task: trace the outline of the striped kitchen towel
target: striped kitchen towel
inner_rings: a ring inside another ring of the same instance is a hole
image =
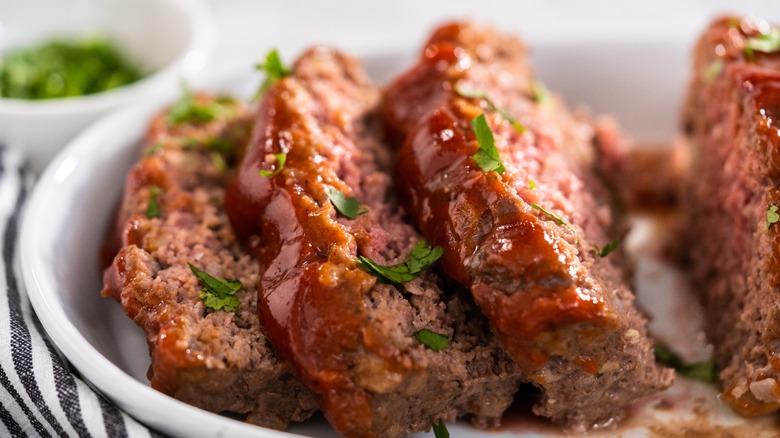
[[[0,146],[0,280],[0,394],[0,437],[139,437],[160,436],[139,423],[120,410],[107,399],[94,391],[71,371],[56,352],[32,310],[21,279],[16,248],[20,225],[22,207],[31,184],[31,176],[20,153]]]

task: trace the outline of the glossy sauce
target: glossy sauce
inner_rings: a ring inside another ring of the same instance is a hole
[[[238,236],[246,242],[252,242],[253,236],[263,236],[252,248],[260,260],[262,276],[259,287],[259,313],[265,332],[279,356],[294,368],[295,373],[320,399],[320,407],[336,429],[348,436],[372,436],[374,424],[372,401],[362,382],[382,382],[414,372],[417,366],[403,359],[380,327],[373,326],[368,320],[364,300],[376,286],[376,278],[358,267],[356,261],[359,240],[369,237],[354,235],[336,221],[333,207],[326,194],[327,187],[333,187],[349,195],[351,189],[340,179],[332,162],[335,155],[351,156],[356,145],[342,139],[354,130],[352,114],[326,113],[295,76],[279,81],[263,99],[250,148],[226,194],[225,207]],[[260,175],[259,170],[274,171],[277,164],[268,158],[280,152],[287,154],[283,169],[274,177]],[[331,136],[332,129],[340,132]]]
[[[543,341],[539,335],[581,323],[608,324],[608,312],[603,301],[578,287],[577,281],[555,243],[556,238],[547,234],[537,217],[508,185],[509,175],[482,171],[471,158],[479,149],[470,121],[484,110],[453,92],[455,83],[467,73],[473,55],[455,42],[462,29],[456,24],[438,30],[425,49],[418,65],[389,88],[384,117],[398,138],[407,138],[398,154],[397,172],[402,199],[428,240],[444,248],[442,266],[449,275],[470,288],[477,303],[490,320],[494,330],[522,368],[529,372],[539,369],[558,346],[553,335],[550,342]],[[578,364],[588,373],[599,369],[593,358],[583,358]],[[500,122],[496,114],[486,114],[491,124]]]

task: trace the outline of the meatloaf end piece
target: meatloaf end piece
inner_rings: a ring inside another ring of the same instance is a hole
[[[129,172],[116,226],[121,248],[104,275],[104,295],[116,298],[130,317],[145,331],[151,357],[148,375],[154,388],[185,402],[212,412],[229,412],[246,417],[247,422],[283,430],[290,421],[303,421],[317,408],[312,394],[290,374],[287,366],[278,359],[263,333],[256,311],[257,262],[238,243],[222,207],[223,197],[233,155],[248,138],[250,116],[246,108],[238,102],[221,97],[187,95],[169,110],[155,117],[149,128],[142,158]],[[189,263],[217,278],[237,279],[243,287],[235,294],[241,303],[234,311],[216,310],[204,306],[204,285],[191,271]]]
[[[471,290],[477,304],[487,316],[494,331],[530,381],[542,390],[542,398],[533,411],[575,429],[618,422],[632,401],[670,386],[674,373],[655,364],[652,344],[646,333],[646,320],[634,306],[634,297],[625,279],[625,256],[619,249],[601,257],[602,248],[625,233],[625,226],[610,208],[612,197],[596,173],[593,125],[570,115],[554,95],[540,95],[526,60],[525,49],[518,40],[467,24],[455,23],[438,28],[425,47],[419,63],[386,90],[384,120],[399,144],[397,178],[405,205],[428,241],[443,247],[442,269]],[[479,148],[473,124],[480,114],[486,117],[505,171],[483,170],[474,158]]]
[[[447,287],[431,268],[412,280],[398,284],[384,283],[358,266],[358,256],[364,256],[385,267],[405,261],[421,237],[403,221],[390,191],[389,157],[376,116],[380,94],[354,59],[329,49],[319,48],[308,51],[295,63],[291,75],[277,82],[264,97],[248,152],[227,192],[226,207],[239,236],[245,239],[260,260],[259,306],[261,319],[276,352],[290,364],[299,378],[317,395],[320,407],[336,430],[348,437],[395,437],[430,428],[431,424],[465,415],[479,426],[496,425],[517,389],[520,378],[514,363],[489,332],[488,323],[461,287]],[[366,212],[351,219],[335,208],[331,199],[335,192],[358,200]],[[436,351],[425,346],[414,335],[425,329],[448,337],[448,347]]]
[[[758,415],[779,410],[780,399],[780,223],[772,223],[772,211],[780,207],[780,51],[765,53],[759,49],[765,34],[780,34],[780,29],[758,20],[721,18],[710,25],[698,42],[694,52],[693,72],[684,113],[684,124],[690,148],[691,163],[688,180],[682,195],[686,229],[681,243],[692,277],[692,283],[706,310],[706,332],[715,346],[714,355],[721,370],[722,398],[742,415]]]

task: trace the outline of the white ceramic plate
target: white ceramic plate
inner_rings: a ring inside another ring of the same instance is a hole
[[[111,213],[120,196],[125,174],[137,157],[137,147],[150,116],[161,107],[162,101],[121,111],[99,121],[76,138],[59,155],[42,176],[27,206],[21,237],[23,273],[34,308],[54,343],[91,383],[140,421],[173,436],[285,437],[290,434],[254,427],[191,407],[150,389],[146,376],[148,354],[143,335],[113,300],[100,298],[101,274],[97,256]],[[649,38],[626,45],[617,40],[605,46],[602,40],[574,40],[569,44],[552,41],[535,46],[535,60],[541,78],[554,90],[562,90],[570,103],[586,103],[598,109],[626,109],[618,114],[639,138],[655,140],[671,138],[687,67],[683,49],[666,41]],[[715,387],[681,379],[672,389],[636,405],[632,418],[618,430],[622,436],[649,436],[655,431],[687,429],[707,433],[715,429],[760,432],[770,420],[744,420],[731,414],[717,399]],[[679,318],[681,308],[690,314],[691,304],[677,296],[682,280],[667,267],[642,254],[658,232],[652,222],[641,222],[630,246],[639,254],[639,298],[656,316],[652,327],[662,338],[694,358],[707,352],[697,339],[696,317]],[[528,416],[512,414],[506,418],[506,426],[489,434],[496,437],[558,436],[560,431]],[[363,55],[370,73],[383,80],[404,68],[414,53],[374,51]],[[338,435],[320,418],[290,428],[290,433],[325,437]],[[259,80],[255,76],[217,82],[216,88],[247,96]],[[487,434],[462,423],[448,426],[453,437],[479,437]],[[615,436],[615,430],[604,435]]]

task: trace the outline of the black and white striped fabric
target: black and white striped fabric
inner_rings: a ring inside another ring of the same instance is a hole
[[[137,422],[91,388],[71,372],[55,351],[30,306],[20,275],[16,248],[21,218],[20,214],[32,181],[20,152],[0,147],[0,284],[0,437],[140,437],[161,436]]]

